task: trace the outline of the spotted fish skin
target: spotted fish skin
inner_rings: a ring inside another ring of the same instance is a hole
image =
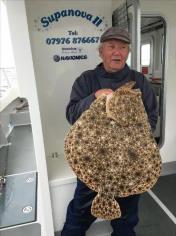
[[[91,211],[95,217],[111,220],[120,217],[121,214],[119,205],[114,198],[121,197],[126,197],[130,195],[142,193],[153,187],[160,175],[161,169],[161,159],[157,145],[153,137],[148,119],[141,97],[141,92],[137,89],[132,89],[134,82],[132,81],[117,89],[110,98],[106,96],[102,96],[94,101],[91,105],[89,109],[84,112],[71,128],[65,140],[65,155],[71,167],[80,180],[81,180],[91,189],[98,193],[93,201]]]
[[[97,195],[94,199],[92,203],[91,212],[94,216],[98,218],[102,218],[108,220],[119,218],[121,215],[120,207],[116,200],[115,200],[114,196],[109,193],[110,192],[104,193],[106,192],[101,192],[97,194]],[[101,212],[100,210],[101,208]]]

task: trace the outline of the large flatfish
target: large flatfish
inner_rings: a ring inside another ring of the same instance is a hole
[[[133,89],[135,81],[131,81],[118,89],[110,96],[102,96],[94,101],[91,105],[89,109],[84,112],[71,128],[65,140],[65,155],[71,167],[80,180],[81,180],[91,189],[98,193],[92,202],[91,213],[96,217],[110,220],[121,217],[121,213],[118,201],[118,197],[124,197],[145,192],[155,184],[161,172],[161,158],[159,153],[159,149],[153,137],[147,114],[144,107],[141,97],[141,93],[139,89]]]

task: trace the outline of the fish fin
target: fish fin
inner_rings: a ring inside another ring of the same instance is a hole
[[[135,87],[136,82],[134,81],[130,81],[126,83],[119,88],[118,88],[114,91],[124,90],[125,89],[129,90],[133,89],[134,85]]]
[[[92,203],[91,210],[92,215],[93,215],[98,218],[101,218],[106,220],[110,220],[118,218],[121,216],[120,206],[119,205],[115,199],[114,197],[101,194],[100,196],[99,192],[96,197],[94,199]]]

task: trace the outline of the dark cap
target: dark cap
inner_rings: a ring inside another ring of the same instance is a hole
[[[102,35],[100,38],[100,42],[104,42],[109,40],[112,39],[117,39],[125,42],[129,44],[131,43],[129,42],[131,42],[129,33],[126,30],[122,29],[118,28],[120,27],[113,26],[115,27],[111,27],[106,30]]]

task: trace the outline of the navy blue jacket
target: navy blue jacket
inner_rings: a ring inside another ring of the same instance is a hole
[[[111,73],[105,71],[102,62],[93,70],[89,70],[82,73],[75,81],[73,85],[70,97],[69,103],[66,109],[66,117],[70,124],[73,124],[80,116],[83,112],[89,108],[91,104],[95,99],[95,92],[100,89],[107,88],[114,90],[118,88],[127,82],[131,80],[135,80],[136,82],[135,88],[139,88],[142,93],[142,98],[149,120],[152,130],[156,129],[157,117],[158,117],[157,112],[157,102],[156,97],[152,88],[150,84],[144,76],[140,73],[136,71],[131,70],[127,65],[120,71]]]

